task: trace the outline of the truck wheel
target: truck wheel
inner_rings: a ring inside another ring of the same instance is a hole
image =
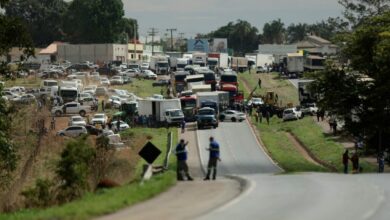
[[[236,118],[231,118],[232,123],[233,122],[236,122]]]
[[[56,111],[55,114],[55,116],[60,117],[62,115],[61,111]]]
[[[79,112],[80,116],[84,117],[86,114],[87,113],[83,110]]]

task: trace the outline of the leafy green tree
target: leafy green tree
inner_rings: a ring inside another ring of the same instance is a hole
[[[284,23],[280,20],[282,19],[277,19],[279,20],[274,20],[268,23],[264,24],[262,38],[262,43],[273,44],[281,44],[285,42],[286,28],[285,30]]]
[[[319,102],[321,106],[342,117],[345,121],[346,129],[353,134],[366,137],[368,141],[371,141],[373,147],[378,149],[379,151],[383,150],[384,137],[390,137],[390,94],[388,91],[390,84],[390,11],[381,15],[370,18],[362,22],[359,26],[346,40],[346,46],[343,52],[351,61],[350,69],[345,70],[341,70],[337,68],[328,68],[324,73],[319,75],[313,89],[320,94]]]
[[[12,4],[8,4],[5,8],[7,16],[20,18],[26,25],[28,29],[28,31],[31,35],[35,46],[40,47],[44,47],[57,40],[64,40],[64,34],[62,28],[62,23],[63,15],[67,12],[68,4],[62,0],[13,0]]]
[[[308,32],[308,25],[304,23],[300,23],[298,24],[292,24],[287,27],[287,39],[289,43],[295,43],[303,40],[307,34]]]
[[[383,14],[390,10],[390,0],[339,0],[339,2],[345,9],[343,13],[345,18],[346,18],[353,27],[355,27],[359,25],[365,20],[371,18],[371,17]]]
[[[329,19],[318,22],[314,24],[308,25],[307,29],[308,33],[314,34],[328,40],[333,41],[334,41],[338,34],[349,32],[348,27],[348,22],[347,22],[340,18],[327,18]]]
[[[68,201],[82,196],[85,191],[89,189],[88,180],[90,173],[90,166],[92,162],[95,155],[95,151],[87,142],[86,137],[82,137],[75,140],[70,141],[66,146],[64,150],[61,154],[61,158],[57,165],[57,169],[56,172],[58,176],[62,181],[62,192],[60,195],[60,201]]]
[[[205,37],[216,38],[227,38],[229,47],[233,49],[237,54],[243,54],[248,52],[252,52],[257,49],[259,41],[258,36],[258,29],[250,24],[249,22],[242,20],[237,20],[236,23],[230,22],[225,26],[223,26],[216,30],[206,35]]]
[[[70,5],[64,20],[64,29],[68,40],[73,43],[112,43],[119,42],[123,36],[124,31],[123,24],[123,17],[124,15],[123,4],[121,0],[73,0]]]

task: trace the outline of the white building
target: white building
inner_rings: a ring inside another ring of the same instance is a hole
[[[337,54],[338,50],[338,46],[333,44],[329,41],[317,36],[313,35],[310,35],[305,38],[305,40],[301,41],[296,44],[298,50],[304,50],[313,55],[321,55],[319,56],[326,55],[332,55]]]
[[[78,63],[86,61],[90,61],[98,64],[107,63],[111,61],[118,61],[127,62],[128,52],[128,44],[63,44],[58,46],[58,61],[62,61],[67,60],[73,63]]]

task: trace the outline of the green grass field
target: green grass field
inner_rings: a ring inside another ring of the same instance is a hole
[[[54,219],[67,219],[72,220],[77,219],[87,219],[106,214],[112,213],[118,210],[135,204],[148,199],[168,189],[176,183],[175,162],[175,158],[171,156],[169,163],[169,170],[162,174],[153,176],[152,179],[141,184],[140,177],[143,161],[139,160],[135,174],[137,178],[132,183],[116,188],[107,190],[103,190],[96,193],[88,193],[80,199],[63,205],[40,210],[35,209],[25,210],[13,213],[5,214],[0,214],[0,220],[22,220],[27,219],[31,220]],[[138,128],[134,128],[122,133],[122,136],[125,138],[129,136],[136,137],[143,135],[152,137],[151,142],[159,148],[163,152],[154,164],[158,165],[162,164],[166,153],[167,137],[167,130],[164,128],[160,129]],[[173,135],[173,144],[177,143],[177,128],[171,128]]]
[[[122,89],[128,90],[128,91],[133,93],[138,96],[144,98],[152,96],[154,94],[160,94],[161,92],[161,88],[163,88],[164,94],[165,96],[166,92],[166,88],[164,87],[154,87],[152,86],[153,80],[139,79],[133,79],[133,82],[125,85],[117,86],[113,86],[113,88]]]

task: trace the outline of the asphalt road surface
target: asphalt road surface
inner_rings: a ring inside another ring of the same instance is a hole
[[[227,204],[198,218],[202,220],[214,219],[254,219],[281,220],[285,219],[294,220],[327,220],[331,219],[344,220],[360,220],[371,219],[386,220],[390,219],[390,204],[389,200],[390,190],[390,176],[386,174],[379,175],[375,174],[363,174],[353,175],[312,173],[289,175],[278,175],[272,174],[279,172],[279,168],[273,164],[260,147],[247,122],[240,123],[221,123],[219,128],[215,129],[198,131],[199,145],[203,165],[205,168],[208,158],[208,153],[205,149],[208,145],[208,139],[211,134],[221,144],[221,155],[222,161],[219,165],[219,175],[235,175],[245,179],[249,186],[245,192]]]

